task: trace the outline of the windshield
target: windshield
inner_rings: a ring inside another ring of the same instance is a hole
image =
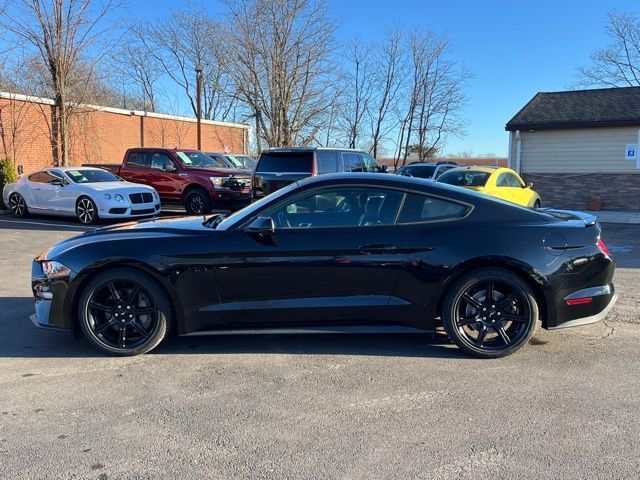
[[[404,166],[398,171],[398,175],[418,177],[421,178],[432,178],[434,174],[436,166]]]
[[[227,168],[227,166],[219,161],[215,160],[211,157],[201,152],[197,151],[189,151],[185,152],[180,151],[176,152],[176,153],[182,164],[186,167],[191,168],[206,167]]]
[[[79,184],[93,183],[122,181],[121,178],[105,170],[95,169],[82,169],[78,170],[66,170],[66,174],[72,182]]]
[[[231,161],[233,165],[237,168],[253,169],[257,162],[253,159],[251,157],[238,155],[227,155],[227,158]]]
[[[283,196],[289,193],[293,189],[298,187],[298,181],[291,184],[271,194],[264,197],[235,212],[224,218],[220,223],[216,223],[215,227],[211,227],[220,230],[225,230],[241,222],[246,218],[251,216],[252,214],[266,205],[276,201]]]
[[[439,182],[462,187],[483,187],[486,183],[490,175],[488,172],[469,170],[452,170],[441,175],[438,179]]]
[[[309,174],[312,172],[313,158],[313,152],[297,152],[267,152],[262,154],[256,168],[256,172],[263,173],[302,173]]]

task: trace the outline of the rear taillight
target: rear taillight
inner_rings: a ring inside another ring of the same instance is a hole
[[[597,242],[597,246],[602,253],[608,256],[612,255],[611,254],[609,250],[601,238],[598,238]]]
[[[587,304],[592,302],[593,298],[594,297],[582,297],[584,298],[579,298],[569,299],[565,302],[569,305],[574,305]]]

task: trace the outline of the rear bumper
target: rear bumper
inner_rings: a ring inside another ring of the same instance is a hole
[[[579,318],[562,323],[560,325],[553,327],[549,327],[550,330],[575,327],[585,325],[596,323],[605,319],[609,312],[616,302],[618,297],[616,292],[611,298],[607,306],[600,312],[590,316]]]

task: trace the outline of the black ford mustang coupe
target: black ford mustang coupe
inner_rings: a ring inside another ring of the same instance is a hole
[[[601,229],[592,215],[575,212],[528,209],[457,187],[407,177],[373,174],[339,174],[316,177],[295,183],[231,215],[160,219],[100,228],[62,242],[40,254],[32,264],[32,284],[37,314],[31,317],[38,326],[74,331],[110,354],[131,355],[149,352],[171,333],[185,335],[250,331],[336,331],[361,326],[409,328],[431,331],[441,323],[452,340],[466,352],[482,357],[500,357],[514,352],[529,340],[539,318],[546,329],[575,326],[602,320],[616,300],[612,280],[615,266],[600,236]]]

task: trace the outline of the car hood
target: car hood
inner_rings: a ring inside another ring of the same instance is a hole
[[[251,176],[252,172],[251,170],[245,169],[226,168],[214,167],[207,168],[201,167],[188,167],[187,171],[190,172],[203,174],[207,175],[218,176],[226,176],[247,177]]]
[[[52,260],[71,249],[83,245],[134,238],[165,237],[180,237],[200,235],[217,231],[203,225],[204,221],[211,217],[202,216],[182,217],[169,217],[119,224],[90,230],[80,235],[65,240],[39,254],[38,260]]]
[[[135,191],[142,192],[144,191],[153,192],[153,188],[149,186],[131,182],[116,181],[112,182],[101,182],[82,184],[75,184],[81,187],[96,191],[108,191],[116,193],[121,193],[125,192],[130,193]]]

